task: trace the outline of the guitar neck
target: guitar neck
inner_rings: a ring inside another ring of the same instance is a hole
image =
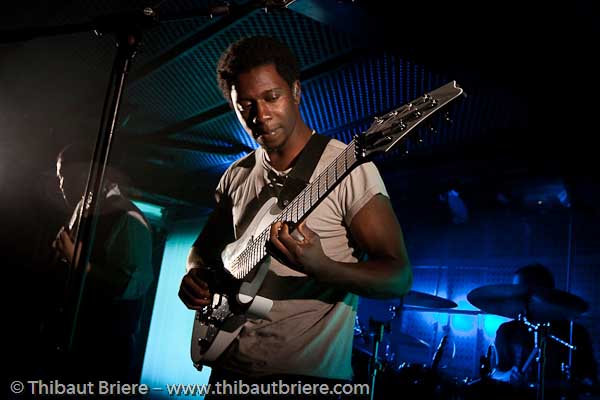
[[[334,160],[285,207],[275,220],[277,222],[282,221],[289,221],[297,224],[303,221],[308,215],[341,181],[358,163],[355,153],[355,143],[353,140]]]
[[[275,219],[274,222],[292,222],[295,226],[304,220],[351,170],[360,163],[355,154],[356,144],[354,139],[330,164],[289,203]],[[257,235],[252,241],[232,263],[230,272],[238,279],[242,279],[249,273],[267,256],[266,247],[270,234],[270,226]]]
[[[375,154],[384,153],[388,151],[404,139],[417,126],[462,94],[463,90],[457,86],[456,81],[452,81],[388,113],[382,117],[377,117],[371,127],[364,133],[356,137],[328,167],[312,182],[305,187],[300,194],[289,203],[276,218],[273,222],[289,221],[295,225],[301,222],[355,166]],[[245,249],[230,265],[230,271],[237,279],[242,279],[260,263],[267,254],[265,246],[269,238],[270,226],[257,236],[253,238]]]

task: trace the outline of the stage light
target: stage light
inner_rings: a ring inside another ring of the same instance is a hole
[[[161,220],[164,216],[164,208],[156,205],[145,202],[139,201],[132,201],[143,213],[148,219],[153,220]]]
[[[450,314],[450,325],[454,333],[459,336],[473,336],[476,334],[478,326],[478,315],[462,314]],[[470,304],[466,298],[465,294],[453,300],[458,304],[457,310],[473,310],[474,307]]]
[[[491,340],[495,339],[496,332],[500,325],[505,322],[510,321],[510,319],[505,317],[494,315],[485,315],[484,317],[483,332],[486,339]]]
[[[181,223],[173,227],[166,241],[162,265],[160,271],[144,359],[141,377],[141,383],[147,384],[151,388],[162,388],[153,391],[152,398],[171,398],[165,389],[167,384],[206,384],[210,375],[210,368],[205,368],[200,372],[194,367],[190,355],[190,348],[194,311],[187,309],[179,299],[177,294],[181,280],[185,272],[185,268],[188,252],[204,224],[206,220]],[[180,399],[199,397],[189,396],[176,396]]]

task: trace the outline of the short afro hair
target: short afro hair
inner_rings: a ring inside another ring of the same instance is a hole
[[[274,64],[279,74],[288,84],[291,88],[294,82],[298,80],[300,72],[298,60],[289,47],[274,38],[266,36],[254,36],[241,39],[230,45],[220,58],[217,65],[217,78],[218,84],[225,98],[231,103],[230,93],[231,89],[239,75],[256,67],[270,64]]]

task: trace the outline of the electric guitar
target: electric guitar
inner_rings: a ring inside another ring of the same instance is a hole
[[[191,357],[196,368],[201,369],[203,365],[210,365],[238,335],[248,317],[265,318],[273,305],[273,301],[257,294],[269,269],[271,258],[267,253],[266,245],[269,240],[270,227],[274,222],[285,221],[296,227],[355,167],[379,154],[385,153],[404,140],[416,127],[462,94],[463,90],[452,81],[376,119],[368,130],[354,138],[334,161],[281,210],[277,204],[277,198],[273,197],[263,205],[243,235],[234,242],[226,246],[221,255],[223,266],[219,268],[208,268],[207,273],[210,288],[214,291],[211,303],[196,312],[191,341]]]

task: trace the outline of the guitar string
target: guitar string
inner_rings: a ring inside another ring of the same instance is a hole
[[[350,167],[351,169],[357,161],[354,150],[356,146],[356,141],[352,140],[340,154],[319,174],[317,178],[303,189],[282,211],[273,222],[282,222],[286,220],[291,220],[295,223],[310,211],[314,204],[311,195],[309,195],[309,207],[302,207],[302,216],[299,215],[299,207],[300,201],[305,202],[307,193],[317,186],[320,194],[320,186],[323,182],[324,176],[325,191],[324,189],[322,198],[334,186],[342,175],[348,171],[348,154],[352,160]],[[242,251],[232,264],[231,271],[238,279],[243,278],[266,255],[265,245],[268,239],[270,232],[270,226],[255,238],[252,244]],[[334,180],[330,186],[328,179],[330,173],[335,175]],[[344,156],[344,169],[340,170],[339,161]],[[293,211],[296,207],[296,219],[293,218]],[[257,251],[258,256],[250,257],[251,254],[256,254]],[[321,199],[320,195],[315,202]]]

